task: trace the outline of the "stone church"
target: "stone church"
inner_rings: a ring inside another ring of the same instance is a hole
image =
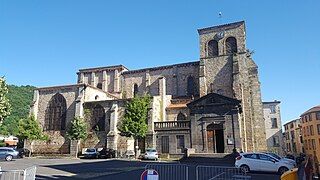
[[[266,150],[266,139],[261,98],[260,85],[257,66],[252,59],[250,51],[246,47],[246,38],[245,21],[198,29],[200,52],[199,60],[192,62],[140,69],[131,70],[122,65],[81,69],[77,73],[78,79],[76,84],[59,86],[38,88],[34,93],[34,99],[31,110],[41,124],[45,133],[49,135],[50,141],[33,143],[33,152],[38,153],[51,153],[70,154],[70,141],[65,134],[74,117],[84,117],[88,125],[89,134],[87,138],[81,142],[81,147],[110,148],[117,150],[120,155],[129,150],[133,150],[133,139],[121,136],[117,128],[122,119],[126,104],[132,97],[147,94],[151,95],[152,101],[148,115],[148,131],[146,137],[139,140],[139,147],[142,152],[147,148],[156,148],[160,154],[181,155],[186,147],[194,153],[230,153],[234,149],[245,151],[261,151]]]

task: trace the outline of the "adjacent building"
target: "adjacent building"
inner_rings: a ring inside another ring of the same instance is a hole
[[[285,124],[284,125],[285,132],[284,133],[285,141],[284,139],[285,145],[285,153],[287,154],[291,154],[297,156],[304,152],[303,144],[303,140],[301,132],[301,123],[300,119],[295,119],[291,121],[290,121]]]
[[[233,23],[198,29],[200,56],[196,61],[178,64],[132,70],[122,65],[81,69],[77,73],[77,84],[69,85],[39,88],[35,90],[33,103],[31,111],[39,121],[45,133],[49,135],[50,140],[46,142],[40,142],[33,143],[33,151],[41,153],[70,153],[71,142],[66,135],[66,131],[70,126],[72,119],[77,116],[84,117],[88,124],[89,135],[87,139],[82,142],[81,147],[105,147],[117,150],[120,154],[133,148],[132,139],[120,135],[117,126],[121,122],[124,112],[126,103],[135,96],[140,96],[148,93],[152,98],[148,120],[148,131],[146,137],[139,140],[139,147],[143,152],[146,147],[156,147],[161,154],[182,154],[184,148],[192,149],[196,153],[230,153],[234,148],[244,151],[266,151],[266,138],[258,72],[258,68],[251,56],[250,52],[246,47],[246,38],[245,21]]]
[[[266,138],[268,151],[278,153],[276,154],[282,155],[284,154],[284,150],[282,146],[283,139],[282,138],[282,127],[281,122],[280,105],[280,101],[274,100],[276,101],[267,102],[263,102],[263,108],[265,124]]]
[[[316,106],[312,108],[303,113],[300,117],[302,132],[304,142],[304,146],[305,152],[308,155],[313,157],[315,170],[318,170],[318,174],[319,172],[320,149],[320,106]]]

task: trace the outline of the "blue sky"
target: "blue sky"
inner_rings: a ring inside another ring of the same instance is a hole
[[[9,84],[43,86],[71,84],[76,82],[76,72],[80,68],[121,64],[133,69],[198,60],[199,56],[199,49],[197,29],[218,24],[246,20],[247,38],[247,48],[255,51],[254,58],[259,67],[262,95],[263,101],[281,100],[282,121],[285,122],[297,117],[310,107],[320,104],[319,84],[320,60],[320,38],[319,34],[320,24],[320,1],[314,0],[270,0],[266,1],[246,0],[197,0],[192,1],[186,0],[146,0],[142,1],[120,0],[115,1],[97,0],[90,1],[76,0],[26,1],[0,0],[0,75],[5,75]],[[219,11],[223,13],[223,19],[218,18]]]

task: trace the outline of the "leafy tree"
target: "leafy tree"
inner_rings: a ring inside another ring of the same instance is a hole
[[[150,103],[150,96],[147,95],[140,97],[135,97],[130,101],[126,104],[126,108],[124,116],[122,122],[118,125],[118,129],[121,133],[121,135],[128,137],[133,137],[135,141],[135,147],[137,146],[139,137],[140,138],[144,138],[146,136],[147,128],[147,122],[148,110]]]
[[[23,118],[27,118],[29,115],[30,105],[32,101],[33,97],[33,92],[36,87],[28,85],[26,86],[22,86],[8,85],[8,92],[7,96],[11,105],[12,109],[11,114],[5,118],[1,125],[0,126],[0,134],[7,135],[12,135],[17,136],[19,132],[18,123],[19,125],[19,120]]]
[[[11,106],[7,97],[8,92],[8,88],[5,80],[4,77],[0,77],[0,124],[4,119],[5,118],[10,115],[11,110]]]
[[[87,136],[87,125],[83,118],[77,117],[75,117],[71,123],[71,126],[67,133],[67,136],[72,140],[78,140],[85,139]]]
[[[44,134],[40,125],[34,116],[35,115],[32,115],[27,118],[22,118],[24,119],[19,120],[18,126],[19,132],[17,136],[22,140],[48,140],[48,136]]]
[[[77,144],[76,149],[76,157],[78,154],[79,148],[79,144],[81,139],[85,139],[86,138],[88,134],[87,131],[87,125],[84,119],[79,117],[75,117],[71,123],[71,126],[67,133],[67,136],[72,140],[76,140]]]

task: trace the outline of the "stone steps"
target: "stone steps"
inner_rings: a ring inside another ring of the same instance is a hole
[[[220,165],[230,166],[234,166],[235,160],[235,159],[234,155],[230,154],[216,153],[198,153],[194,154],[190,154],[190,156],[189,157],[185,157],[181,159],[180,160],[181,163],[186,163],[201,164]]]

